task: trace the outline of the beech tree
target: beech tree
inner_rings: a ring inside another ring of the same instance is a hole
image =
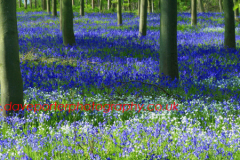
[[[27,0],[24,0],[24,8],[27,9]]]
[[[47,11],[49,15],[51,11],[50,8],[50,0],[47,0]]]
[[[147,26],[147,0],[141,0],[140,15],[139,20],[140,18],[139,23],[139,37],[146,36]]]
[[[11,116],[13,112],[17,113],[23,103],[23,85],[20,67],[19,53],[18,34],[17,26],[16,7],[16,0],[0,0],[0,69],[1,91],[1,101],[3,117]],[[12,107],[10,109],[10,103]],[[6,110],[9,110],[7,114]],[[6,106],[4,110],[5,104]]]
[[[223,11],[222,0],[219,0],[219,4],[220,12],[222,12]]]
[[[73,45],[75,42],[75,38],[73,28],[73,17],[72,2],[69,0],[61,0],[61,22],[62,28],[63,44],[66,45]]]
[[[84,16],[84,0],[80,0],[81,4],[80,5],[80,16]]]
[[[19,8],[21,8],[21,0],[19,0]]]
[[[205,12],[203,5],[203,4],[202,0],[199,0],[199,4],[200,12]]]
[[[121,0],[118,0],[117,9],[117,16],[118,26],[121,26],[122,24],[122,17],[121,4]]]
[[[197,24],[197,1],[195,0],[191,0],[191,24],[192,26],[196,26]]]
[[[236,49],[235,32],[235,22],[234,17],[233,4],[233,0],[223,0],[223,4],[225,25],[224,42],[224,47],[227,48],[234,48]]]
[[[162,0],[161,3],[160,25],[160,76],[170,76],[171,80],[174,80],[175,78],[179,79],[178,63],[177,54],[177,0]]]
[[[57,0],[52,0],[52,16],[57,16]]]

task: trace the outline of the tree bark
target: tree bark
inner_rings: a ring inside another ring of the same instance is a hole
[[[47,0],[47,11],[49,15],[51,11],[50,6],[50,0]]]
[[[222,0],[219,0],[220,13],[221,12],[223,12]]]
[[[73,45],[75,42],[75,38],[73,28],[73,17],[72,2],[68,0],[61,0],[62,2],[62,10],[61,8],[62,16],[62,31],[63,39],[63,43],[65,46],[69,45]]]
[[[62,0],[59,0],[60,6],[60,16],[59,20],[60,26],[60,32],[62,32]]]
[[[92,0],[92,9],[94,9],[94,4],[95,6],[94,1],[94,0]]]
[[[102,0],[100,0],[100,12],[102,12]]]
[[[43,4],[42,7],[43,5],[43,10],[46,10],[46,0],[43,0]]]
[[[111,0],[108,0],[108,10],[110,10],[111,6]]]
[[[139,25],[139,37],[146,36],[147,26],[147,0],[141,0],[140,16]]]
[[[154,0],[152,0],[152,6],[151,4],[152,10],[152,14],[154,11]]]
[[[57,16],[57,0],[52,0],[52,16],[58,17]]]
[[[21,8],[21,1],[23,0],[19,0],[19,8]]]
[[[30,0],[30,7],[32,10],[32,0]]]
[[[236,49],[235,32],[235,22],[234,17],[233,4],[233,0],[223,0],[223,2],[224,8],[223,6],[224,12],[225,25],[224,42],[224,47],[227,48],[232,48]]]
[[[84,16],[84,0],[79,0],[81,1],[80,8],[80,16]]]
[[[147,3],[148,7],[148,13],[151,13],[152,12],[151,7],[151,0],[148,0],[148,5]]]
[[[24,8],[27,9],[27,0],[24,0]]]
[[[117,10],[117,14],[118,26],[122,26],[122,17],[121,4],[121,0],[118,0]]]
[[[131,13],[131,4],[130,6],[131,1],[129,0],[128,1],[129,6],[128,4],[128,9]]]
[[[192,26],[196,26],[197,24],[197,5],[196,0],[191,0],[191,24]]]
[[[72,6],[74,6],[75,5],[75,1],[73,0],[72,1]]]
[[[203,4],[202,0],[198,0],[199,4],[200,12],[205,12],[203,5]]]
[[[21,72],[20,67],[19,53],[18,34],[17,24],[16,9],[16,0],[0,0],[0,69],[1,91],[1,98],[2,114],[4,118],[13,115],[14,111],[16,114],[21,109],[21,105],[24,106],[23,99],[23,84]],[[7,114],[6,110],[9,110]],[[6,118],[5,121],[6,123]]]
[[[161,3],[161,12],[160,17],[161,15],[160,22],[160,73],[159,71],[160,77],[165,76],[169,76],[171,80],[174,80],[175,78],[179,79],[178,63],[177,48],[177,0],[162,0]]]

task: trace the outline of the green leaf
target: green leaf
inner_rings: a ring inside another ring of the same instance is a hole
[[[239,8],[240,2],[238,2],[238,3],[234,5],[233,10],[235,10]]]

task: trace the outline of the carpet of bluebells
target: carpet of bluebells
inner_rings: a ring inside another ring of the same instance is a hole
[[[1,116],[0,131],[0,159],[45,159],[164,159],[240,159],[240,133],[239,129],[240,121],[239,117],[240,83],[240,58],[239,49],[224,49],[223,45],[224,35],[224,16],[219,13],[206,13],[198,14],[198,27],[190,27],[190,13],[179,13],[177,38],[178,44],[178,62],[180,77],[179,81],[175,80],[171,82],[165,77],[159,77],[159,62],[160,14],[148,14],[148,29],[146,37],[138,38],[139,17],[129,13],[123,13],[123,27],[117,27],[117,14],[109,14],[93,13],[80,17],[78,13],[74,13],[74,30],[76,41],[75,46],[63,46],[58,18],[51,17],[44,12],[17,12],[18,26],[20,63],[24,87],[24,104],[78,104],[92,104],[92,102],[106,104],[128,104],[132,103],[144,105],[142,110],[104,112],[103,110],[84,111],[80,110],[68,112],[68,110],[58,111],[22,111],[23,117],[10,117],[5,124]],[[164,107],[175,103],[179,105],[176,110],[147,111],[147,104],[160,104]],[[238,24],[236,24],[236,41],[240,40]],[[166,91],[170,96],[163,92],[160,87]]]

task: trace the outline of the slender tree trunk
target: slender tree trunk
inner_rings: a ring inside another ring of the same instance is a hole
[[[148,0],[148,13],[151,13],[151,0]]]
[[[111,6],[111,0],[108,0],[108,10],[110,10]]]
[[[100,12],[102,12],[102,0],[100,0]]]
[[[43,0],[43,4],[42,7],[43,5],[43,10],[46,10],[46,0]]]
[[[220,13],[221,12],[223,12],[222,0],[219,0]]]
[[[57,16],[57,0],[52,0],[52,16],[58,17]]]
[[[141,5],[140,4],[141,0],[138,0],[138,16],[140,16],[140,11]]]
[[[23,0],[19,0],[19,8],[21,8],[21,1]]]
[[[159,0],[158,3],[158,8],[160,11],[161,7],[161,0]]]
[[[121,0],[118,0],[117,10],[117,14],[118,26],[122,26],[122,17],[121,4]]]
[[[62,33],[62,0],[59,0],[60,6],[60,19],[59,17],[60,25],[60,30]]]
[[[72,6],[74,6],[75,5],[75,1],[73,0],[72,1]]]
[[[63,39],[63,43],[65,46],[69,45],[73,45],[75,42],[75,40],[73,28],[73,15],[72,6],[72,2],[68,0],[61,0],[62,2],[62,10],[61,8],[62,16],[62,31]]]
[[[129,0],[128,1],[128,5],[129,3],[128,8],[131,13],[131,4],[130,6],[131,1]]]
[[[147,0],[141,0],[141,6],[140,13],[139,28],[139,37],[146,36],[147,26]]]
[[[32,0],[30,0],[30,7],[32,10]]]
[[[174,80],[175,78],[179,79],[178,63],[177,46],[177,0],[162,0],[161,3],[161,12],[160,17],[161,15],[160,22],[160,73],[159,71],[160,77],[165,76],[170,76],[171,80]]]
[[[24,8],[27,9],[27,0],[24,0]]]
[[[37,0],[35,0],[35,8],[37,8]]]
[[[197,24],[197,5],[196,0],[190,0],[192,1],[191,6],[191,24],[192,26],[196,26]]]
[[[154,1],[152,0],[152,14],[154,11]]]
[[[94,9],[94,0],[92,0],[92,9]]]
[[[52,14],[49,12],[51,12],[50,7],[50,0],[47,0],[47,10],[48,14]]]
[[[233,0],[223,0],[223,2],[224,8],[223,6],[224,12],[225,25],[224,42],[224,47],[227,48],[232,48],[236,49],[235,32],[235,22],[234,17],[233,4]]]
[[[235,9],[237,10],[234,10],[234,11],[235,18],[236,20],[239,15],[239,8]],[[238,3],[238,0],[234,0],[234,4]]]
[[[203,4],[202,0],[198,0],[200,9],[200,12],[205,12],[203,5]]]
[[[17,114],[20,108],[24,105],[23,100],[23,84],[20,67],[19,55],[18,32],[17,26],[16,7],[16,0],[0,0],[0,69],[1,91],[1,98],[2,114],[4,118],[13,115],[14,111]],[[8,110],[8,113],[5,111]],[[4,121],[6,122],[6,118]]]
[[[80,16],[84,16],[84,0],[79,0],[81,1],[80,8]]]

